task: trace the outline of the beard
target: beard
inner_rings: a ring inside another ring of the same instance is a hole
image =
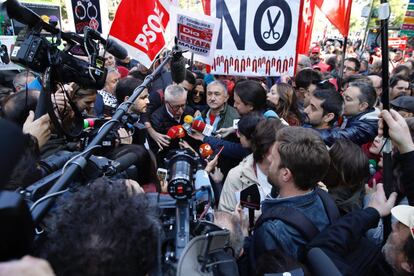
[[[390,239],[391,237],[391,235],[390,235],[387,240],[385,244],[382,248],[382,254],[383,254],[386,261],[394,270],[397,270],[397,260],[396,255],[398,251],[399,253],[399,249],[391,243]]]

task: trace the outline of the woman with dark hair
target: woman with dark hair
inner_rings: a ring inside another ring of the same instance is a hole
[[[236,85],[234,89],[234,106],[237,110],[241,116],[245,115],[253,111],[258,111],[263,113],[266,109],[266,102],[267,98],[266,91],[262,85],[259,82],[251,80],[242,80],[244,81],[239,81]]]
[[[196,79],[196,83],[193,90],[189,91],[188,90],[187,103],[195,110],[202,111],[206,109],[207,108],[206,97],[206,85],[203,79]]]
[[[276,139],[276,132],[284,126],[279,119],[264,119],[259,122],[257,122],[253,132],[246,133],[249,137],[249,139],[240,132],[240,139],[243,146],[248,146],[252,149],[252,153],[242,160],[239,165],[230,170],[224,183],[222,192],[220,197],[218,209],[223,211],[232,212],[236,209],[237,201],[236,193],[252,185],[257,185],[259,190],[262,201],[271,191],[272,185],[268,182],[267,178],[270,163],[267,157]],[[241,118],[242,120],[250,115]]]
[[[329,152],[331,159],[331,163],[328,172],[323,181],[323,183],[327,186],[329,193],[333,198],[341,214],[344,215],[350,212],[361,209],[364,192],[364,186],[369,176],[369,168],[368,157],[363,152],[360,147],[349,140],[337,140],[331,148]]]
[[[272,86],[268,94],[267,93],[268,106],[275,111],[278,115],[280,117],[287,121],[289,125],[294,126],[300,126],[301,124],[300,118],[301,118],[297,103],[296,95],[291,85],[284,83],[279,83],[281,84],[276,84]]]

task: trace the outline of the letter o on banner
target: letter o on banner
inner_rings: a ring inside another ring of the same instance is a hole
[[[162,27],[159,21],[159,19],[158,17],[154,15],[150,15],[148,18],[148,23],[151,29],[158,33],[161,33],[162,31]]]
[[[292,24],[292,14],[289,6],[285,0],[264,0],[257,9],[254,20],[254,35],[257,46],[266,51],[275,51],[281,49],[285,45],[289,38],[291,32]],[[262,34],[262,28],[261,24],[263,16],[266,16],[264,11],[273,6],[280,8],[285,20],[282,34],[278,41],[274,43],[268,43],[263,39]]]

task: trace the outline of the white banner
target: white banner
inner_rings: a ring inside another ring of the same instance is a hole
[[[215,46],[217,42],[218,33],[220,26],[220,21],[218,18],[201,14],[196,14],[173,7],[170,11],[171,25],[174,37],[177,37],[177,44],[184,50],[188,50],[194,54],[194,59],[207,64],[212,65],[215,52]]]
[[[266,0],[262,1],[250,0],[230,1],[232,0],[211,0],[210,5],[211,14],[217,18],[222,19],[221,28],[219,32],[215,56],[212,67],[212,74],[252,76],[278,76],[286,74],[293,76],[295,64],[296,47],[300,6],[300,0]]]

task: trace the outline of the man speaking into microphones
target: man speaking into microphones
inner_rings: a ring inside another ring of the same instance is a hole
[[[186,105],[187,91],[179,85],[171,85],[166,88],[164,96],[164,104],[151,114],[151,125],[153,129],[159,133],[166,135],[172,127],[185,124],[184,119],[186,115],[193,115],[194,111],[192,108]],[[158,152],[157,156],[159,164],[163,164],[163,159],[169,150],[179,148],[178,141],[177,139],[172,139],[168,135],[169,139],[168,147],[164,148],[155,141],[151,139],[150,146],[154,153]],[[187,136],[185,137],[179,137],[187,140],[192,147],[197,147],[199,143]]]

